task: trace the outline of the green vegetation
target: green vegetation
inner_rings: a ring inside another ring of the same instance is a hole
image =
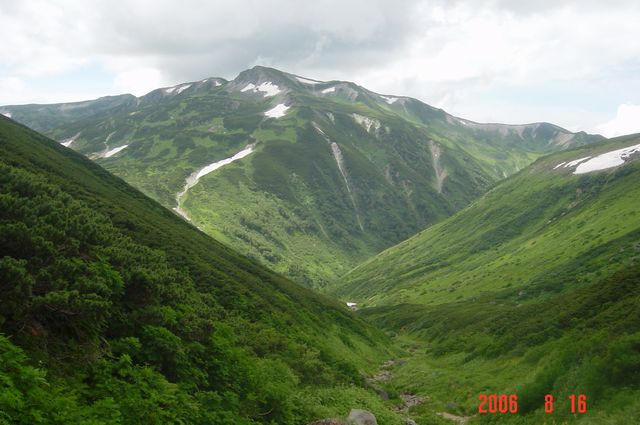
[[[573,176],[573,168],[557,167],[562,163],[640,143],[640,137],[634,135],[545,157],[498,185],[461,212],[389,250],[350,272],[337,290],[344,298],[374,307],[360,310],[367,320],[395,334],[396,341],[413,354],[393,369],[393,377],[385,388],[391,393],[403,391],[429,397],[425,403],[412,409],[411,416],[426,423],[448,423],[435,415],[442,412],[471,417],[469,423],[537,424],[541,423],[634,424],[640,412],[640,255],[640,161],[632,161],[619,168]],[[519,414],[477,414],[479,393],[518,394]],[[570,394],[585,394],[588,401],[587,414],[571,414],[569,400]],[[553,414],[544,413],[545,394],[552,394],[556,400]]]
[[[60,141],[75,137],[70,147],[98,161],[101,165],[168,208],[177,207],[176,197],[190,174],[211,163],[234,155],[250,143],[258,142],[255,153],[206,176],[184,196],[180,206],[199,228],[244,254],[308,286],[323,288],[363,261],[463,208],[501,178],[525,167],[542,154],[599,140],[597,136],[571,133],[550,124],[533,124],[524,126],[482,125],[461,120],[411,98],[399,98],[393,101],[351,83],[334,81],[312,85],[304,84],[293,76],[270,68],[257,67],[240,74],[234,81],[214,79],[191,83],[184,91],[159,89],[137,99],[127,95],[74,104],[10,106],[4,107],[15,119]],[[269,81],[283,90],[274,97],[263,97],[264,92],[241,91],[250,84],[257,85]],[[286,116],[277,119],[267,118],[263,113],[281,102],[291,106]],[[124,144],[129,146],[115,156],[101,159],[100,154]],[[342,158],[342,171],[331,146],[335,142]]]
[[[7,119],[0,116],[0,411],[0,423],[52,423],[131,424],[142,423],[299,424],[320,418],[316,415],[345,415],[344,406],[365,405],[393,425],[401,420],[363,386],[362,376],[391,354],[388,339],[338,304],[286,280],[221,245],[87,159]],[[326,401],[341,396],[340,404]]]
[[[434,306],[414,305],[380,307],[364,310],[365,317],[383,327],[399,332],[398,340],[415,354],[394,370],[394,378],[387,387],[390,392],[407,391],[430,396],[429,401],[411,411],[411,416],[430,424],[436,413],[444,411],[470,417],[478,412],[478,394],[517,394],[519,405],[518,414],[477,415],[470,423],[536,424],[553,420],[557,423],[599,424],[603,423],[634,424],[640,412],[640,386],[638,376],[640,369],[640,269],[637,265],[591,285],[573,290],[551,299],[544,299],[526,304],[514,304],[503,300],[497,302],[489,297]],[[588,402],[587,414],[571,415],[569,399],[570,394],[585,394]],[[545,394],[552,394],[556,400],[553,414],[544,413]]]
[[[558,293],[570,287],[589,284],[637,262],[640,233],[640,188],[637,183],[640,177],[640,164],[636,161],[617,169],[574,176],[569,168],[553,168],[562,162],[638,143],[638,136],[630,136],[609,142],[545,157],[497,186],[467,208],[448,220],[426,229],[408,240],[384,252],[350,272],[335,292],[341,296],[368,305],[411,303],[434,304],[474,298],[488,293],[516,302],[521,302]]]

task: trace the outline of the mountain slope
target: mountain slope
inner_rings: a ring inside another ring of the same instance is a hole
[[[570,286],[587,284],[628,266],[637,259],[637,243],[640,236],[640,198],[638,153],[631,149],[626,161],[618,161],[618,166],[582,173],[593,165],[606,160],[606,155],[598,159],[588,158],[639,144],[640,138],[634,135],[545,157],[497,186],[471,205],[453,217],[422,232],[351,271],[344,279],[345,284],[336,290],[339,295],[370,304],[395,304],[407,301],[431,304],[471,298],[490,292],[502,294],[516,300],[525,300],[552,292],[560,292]]]
[[[410,411],[413,419],[430,423],[443,412],[473,419],[471,423],[530,424],[551,423],[608,424],[634,424],[640,414],[640,245],[640,135],[630,135],[594,145],[547,156],[503,182],[456,215],[387,250],[350,272],[337,292],[348,301],[358,301],[363,316],[380,327],[397,335],[397,339],[415,354],[393,370],[386,389],[391,392],[409,389],[430,401]],[[480,394],[515,394],[518,405],[518,414],[478,414]],[[571,396],[586,398],[586,412],[571,412]],[[548,395],[553,397],[553,412],[546,412]]]
[[[12,423],[228,423],[305,423],[326,415],[346,414],[337,410],[344,402],[362,403],[393,424],[400,421],[371,393],[363,389],[361,375],[388,354],[388,340],[338,304],[290,282],[211,239],[135,189],[82,156],[4,117],[0,117],[0,361],[0,420]],[[315,401],[318,393],[331,395],[338,403]]]
[[[382,96],[346,81],[319,82],[261,66],[244,72],[231,81],[215,78],[159,89],[137,99],[126,95],[73,104],[5,106],[0,111],[88,156],[168,208],[173,208],[207,233],[280,272],[308,285],[322,286],[379,251],[452,214],[469,203],[498,180],[521,169],[542,154],[593,142],[601,137],[572,133],[547,123],[514,126],[476,123],[454,117],[411,98]]]

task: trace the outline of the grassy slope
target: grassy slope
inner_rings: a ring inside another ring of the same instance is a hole
[[[477,413],[479,393],[517,393],[519,400],[519,415],[475,415],[468,423],[535,424],[541,423],[634,424],[640,412],[638,374],[640,367],[640,242],[639,191],[640,162],[635,161],[617,169],[577,176],[554,166],[562,162],[639,143],[640,139],[636,134],[588,148],[556,154],[540,160],[517,175],[500,184],[467,209],[378,256],[351,273],[346,297],[380,305],[362,310],[362,315],[382,328],[396,332],[398,341],[415,354],[396,368],[387,389],[392,393],[407,391],[430,397],[426,403],[412,410],[411,416],[426,423],[448,423],[436,416],[437,411],[469,416]],[[588,414],[570,415],[569,394],[587,394]],[[543,413],[544,395],[551,393],[557,400],[554,414]]]
[[[638,373],[640,366],[640,268],[636,265],[584,287],[574,289],[558,296],[522,304],[487,297],[431,306],[405,305],[364,309],[364,316],[381,327],[396,330],[398,342],[414,354],[393,371],[394,377],[387,386],[389,393],[408,392],[431,397],[425,404],[412,410],[411,416],[426,423],[437,423],[436,412],[446,412],[466,416],[475,416],[470,423],[537,424],[541,423],[634,424],[640,412]],[[519,414],[476,415],[480,393],[518,394]],[[587,415],[570,415],[569,394],[586,394],[588,402]],[[543,407],[545,394],[553,394],[556,401],[554,414],[544,414]]]
[[[521,131],[514,126],[473,126],[410,98],[401,98],[390,104],[378,95],[351,83],[333,81],[312,85],[303,84],[293,76],[273,69],[258,67],[240,74],[234,81],[211,80],[194,83],[180,94],[159,89],[141,98],[107,98],[81,108],[62,105],[8,107],[17,119],[61,141],[80,134],[70,147],[91,157],[97,152],[125,144],[130,145],[116,157],[97,159],[104,167],[168,208],[176,207],[175,194],[182,189],[186,176],[201,167],[234,154],[250,142],[259,141],[255,154],[206,176],[185,196],[182,206],[200,228],[237,250],[304,284],[321,287],[372,255],[459,210],[503,176],[516,172],[544,153],[562,148],[553,140],[571,134],[550,124],[534,124]],[[241,91],[248,83],[272,82],[286,91],[273,98]],[[286,117],[267,120],[262,113],[281,101],[292,106]],[[332,154],[330,142],[339,144],[350,186],[349,190]],[[448,174],[439,192],[433,157],[436,148],[440,169]],[[353,113],[377,121],[371,128],[355,121]],[[597,138],[581,134],[572,137],[572,144],[587,143]],[[335,86],[334,93],[321,91]]]
[[[584,285],[628,266],[637,255],[635,246],[640,233],[639,186],[640,163],[634,162],[619,169],[576,176],[562,168],[553,171],[554,166],[561,162],[637,143],[638,136],[630,136],[595,146],[561,153],[543,159],[492,189],[487,194],[453,217],[380,254],[373,259],[351,271],[344,279],[346,283],[335,291],[340,295],[370,305],[409,302],[435,304],[480,296],[485,292],[498,293],[515,300],[525,300],[550,292],[559,292],[569,286]]]
[[[1,202],[41,205],[3,211],[1,238],[14,241],[3,245],[2,276],[3,308],[0,329],[12,339],[2,337],[4,387],[0,388],[2,408],[10,419],[38,415],[46,422],[63,422],[92,419],[94,423],[118,423],[119,414],[123,423],[137,423],[124,407],[141,392],[149,397],[145,408],[155,413],[147,421],[201,420],[209,414],[228,412],[230,423],[295,422],[327,414],[342,415],[341,405],[314,402],[317,392],[364,403],[392,422],[397,419],[374,396],[360,387],[357,370],[365,372],[388,354],[388,340],[334,302],[304,289],[225,247],[87,159],[7,119],[0,116],[0,144],[3,184],[13,185]],[[30,220],[58,220],[75,209],[94,226],[77,234],[91,239],[78,245],[56,245],[77,227],[71,214],[57,230],[46,223],[24,228],[27,242],[10,235]],[[69,271],[57,271],[62,266],[101,273],[126,291],[97,289]],[[231,378],[219,376],[221,366],[229,374],[248,374],[246,388],[232,378],[233,387],[216,389],[227,397],[240,397],[235,403],[226,402],[216,409],[214,387]],[[104,320],[93,320],[78,307],[108,311]],[[36,280],[33,292],[20,292],[17,279]],[[148,279],[148,294],[139,299],[136,293]],[[50,399],[36,395],[49,384]],[[34,360],[24,357],[14,344],[20,344]],[[98,303],[100,293],[111,294],[107,303]],[[103,375],[111,367],[121,370],[120,375]],[[118,243],[128,247],[119,261]],[[30,252],[31,244],[41,244],[43,251]],[[259,378],[270,369],[278,376]],[[11,305],[12,296],[27,298]],[[92,337],[89,332],[71,333],[84,328],[92,329]],[[208,349],[219,350],[219,354],[206,354]],[[162,360],[173,348],[179,351]],[[225,422],[210,416],[210,423]],[[60,408],[57,420],[50,416]],[[131,262],[135,270],[122,266]]]

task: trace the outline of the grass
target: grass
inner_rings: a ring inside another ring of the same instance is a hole
[[[384,252],[353,270],[343,279],[344,285],[335,290],[340,296],[369,305],[412,303],[437,304],[492,294],[504,293],[513,301],[521,302],[544,294],[561,292],[569,286],[585,285],[627,267],[637,261],[637,243],[640,237],[640,210],[636,200],[640,197],[637,181],[640,170],[639,163],[633,163],[619,170],[576,176],[552,169],[566,157],[573,158],[584,154],[589,148],[580,151],[559,154],[536,162],[534,166],[507,180],[452,218],[429,228],[410,239]],[[614,141],[599,149],[610,149],[619,145],[621,141]],[[628,145],[635,140],[624,140]]]

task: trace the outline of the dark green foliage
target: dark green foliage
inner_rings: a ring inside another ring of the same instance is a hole
[[[345,308],[296,285],[227,249],[86,159],[6,119],[0,118],[0,333],[0,366],[0,423],[204,423],[237,424],[264,423],[291,424],[313,419],[309,410],[294,409],[292,398],[303,387],[362,384],[358,369],[372,366],[359,350],[384,357],[386,338],[351,315]],[[350,341],[347,349],[337,333]]]

